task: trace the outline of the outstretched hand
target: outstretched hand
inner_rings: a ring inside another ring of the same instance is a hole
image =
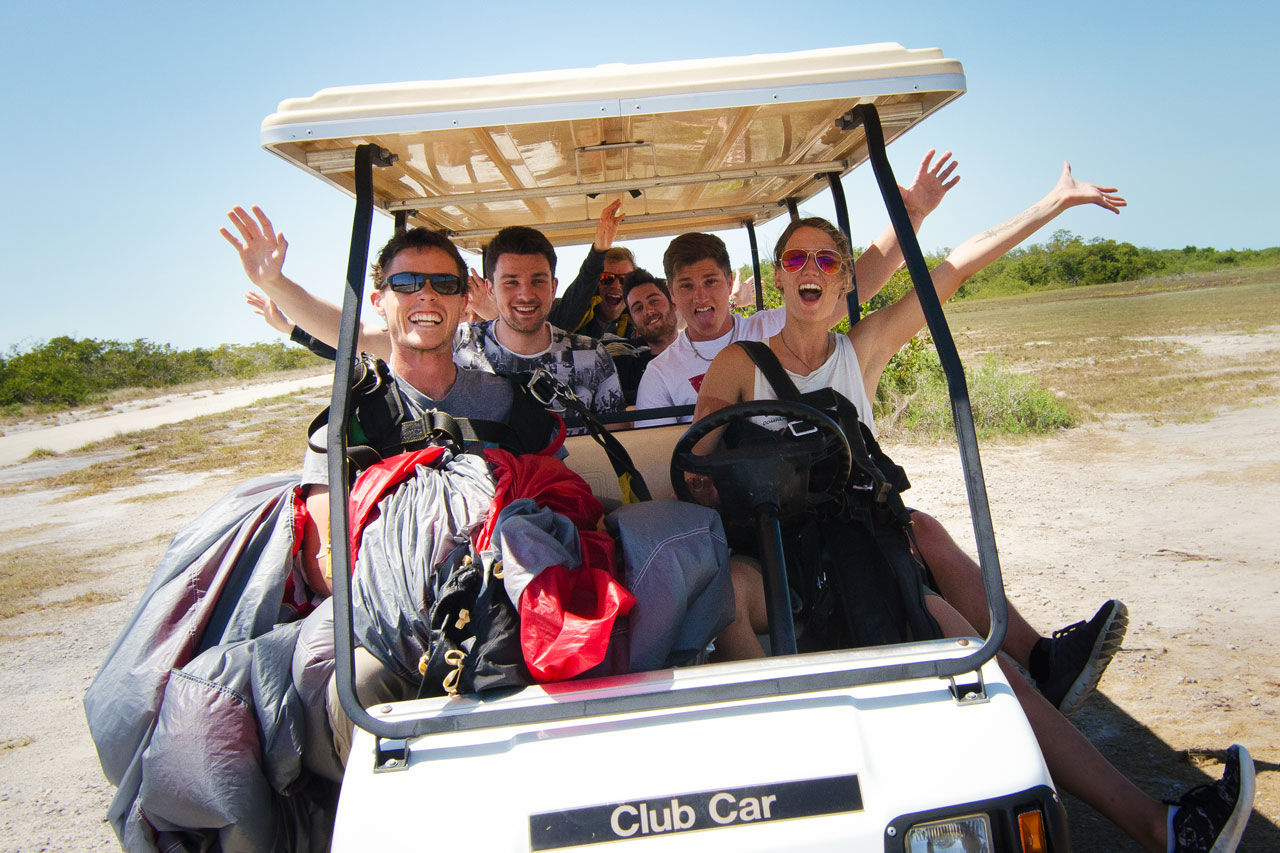
[[[755,305],[755,292],[754,288],[755,280],[753,275],[749,275],[743,278],[738,269],[734,269],[731,285],[730,300],[730,306],[742,306]]]
[[[1103,187],[1093,184],[1076,180],[1073,176],[1070,163],[1064,161],[1062,173],[1053,191],[1057,195],[1065,202],[1067,207],[1086,204],[1095,204],[1118,215],[1120,208],[1127,206],[1126,200],[1117,194],[1116,187]]]
[[[598,251],[605,251],[611,247],[616,236],[619,224],[625,217],[625,213],[621,212],[622,199],[616,199],[604,208],[599,219],[593,246]]]
[[[274,329],[285,334],[292,334],[293,323],[281,312],[276,304],[270,299],[256,291],[249,291],[244,294],[246,303]]]
[[[280,276],[288,245],[283,234],[277,234],[264,212],[257,205],[252,208],[256,221],[241,207],[237,206],[227,214],[243,240],[243,244],[232,235],[225,227],[220,229],[220,233],[236,250],[240,257],[245,273],[254,284],[260,286]]]
[[[468,275],[469,287],[467,293],[467,304],[466,309],[474,315],[473,320],[494,320],[498,315],[497,305],[490,293],[483,278],[477,274],[475,270],[468,268]]]
[[[914,219],[922,219],[934,210],[939,205],[946,193],[960,181],[960,175],[952,176],[959,163],[952,159],[952,152],[947,151],[937,160],[936,164],[931,162],[936,153],[936,149],[930,149],[923,158],[912,186],[908,188],[898,187],[910,216]]]

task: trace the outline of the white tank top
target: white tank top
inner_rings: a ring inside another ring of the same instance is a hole
[[[785,371],[802,394],[825,388],[831,388],[844,396],[854,404],[861,419],[875,436],[876,430],[871,403],[866,394],[855,349],[847,335],[836,334],[836,348],[825,362],[809,375],[802,375]],[[778,399],[772,387],[759,368],[754,367],[754,400],[771,400]],[[777,430],[785,429],[785,421],[781,418],[758,418],[753,420],[766,428]]]

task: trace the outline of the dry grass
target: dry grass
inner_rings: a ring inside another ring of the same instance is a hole
[[[174,395],[240,387],[247,383],[245,379],[229,377],[224,379],[153,388],[140,387],[115,389],[104,393],[104,398],[70,411],[93,412],[112,412],[118,404],[152,399]],[[11,411],[0,412],[0,428],[18,422],[68,411],[64,406],[48,404],[31,404],[16,407]],[[248,381],[263,383],[296,379],[317,375],[317,368],[310,367],[293,370],[277,371],[261,374]]]
[[[91,591],[67,600],[43,605],[38,599],[43,593],[56,588],[88,580],[99,573],[88,566],[99,564],[113,556],[109,551],[76,553],[41,544],[28,550],[17,550],[0,554],[0,620],[35,610],[44,610],[53,607],[78,609],[116,600],[119,596]]]
[[[1155,422],[1201,420],[1216,412],[1280,394],[1280,337],[1275,331],[1280,313],[1280,268],[1189,275],[960,303],[948,306],[948,319],[965,362],[977,362],[990,353],[1017,371],[1032,374],[1053,391],[1072,400],[1093,416],[1138,415]]]
[[[125,451],[123,456],[52,477],[15,484],[0,489],[0,494],[69,487],[71,498],[103,493],[115,489],[143,484],[152,475],[219,470],[245,477],[300,468],[306,447],[305,428],[325,403],[323,393],[309,391],[262,400],[251,406],[219,414],[205,416],[177,424],[117,436],[81,447],[77,452]],[[161,499],[159,495],[138,496],[139,501]]]

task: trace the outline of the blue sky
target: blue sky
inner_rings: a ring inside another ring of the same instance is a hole
[[[333,86],[772,52],[884,41],[941,49],[966,67],[968,93],[890,148],[896,173],[906,181],[928,147],[954,149],[963,181],[920,232],[925,249],[948,246],[1019,211],[1053,185],[1062,159],[1070,159],[1079,178],[1118,185],[1132,206],[1118,218],[1093,207],[1072,210],[1050,226],[1155,247],[1262,247],[1280,244],[1273,202],[1280,194],[1276,157],[1278,68],[1271,45],[1280,15],[1267,3],[998,3],[825,2],[449,4],[419,2],[380,7],[360,3],[54,2],[0,4],[5,201],[0,228],[0,350],[23,349],[57,335],[168,342],[183,348],[274,339],[274,333],[243,305],[244,281],[236,256],[216,232],[231,205],[260,203],[291,240],[286,273],[330,297],[339,298],[351,217],[350,198],[262,151],[259,124],[281,100]],[[857,242],[865,243],[887,223],[867,169],[847,180]],[[561,252],[561,282],[569,280],[583,253],[570,248]],[[641,263],[660,268],[661,245],[639,245]],[[390,221],[377,218],[374,245],[390,234]],[[734,239],[735,261],[746,263],[745,240]]]

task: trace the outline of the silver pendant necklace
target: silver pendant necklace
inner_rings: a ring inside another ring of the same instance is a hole
[[[697,348],[692,337],[686,334],[686,336],[693,352],[698,358],[706,362],[711,362],[714,358],[709,358],[700,353]],[[733,317],[729,341],[726,346],[730,345],[735,342],[737,329],[736,315],[732,315]]]

